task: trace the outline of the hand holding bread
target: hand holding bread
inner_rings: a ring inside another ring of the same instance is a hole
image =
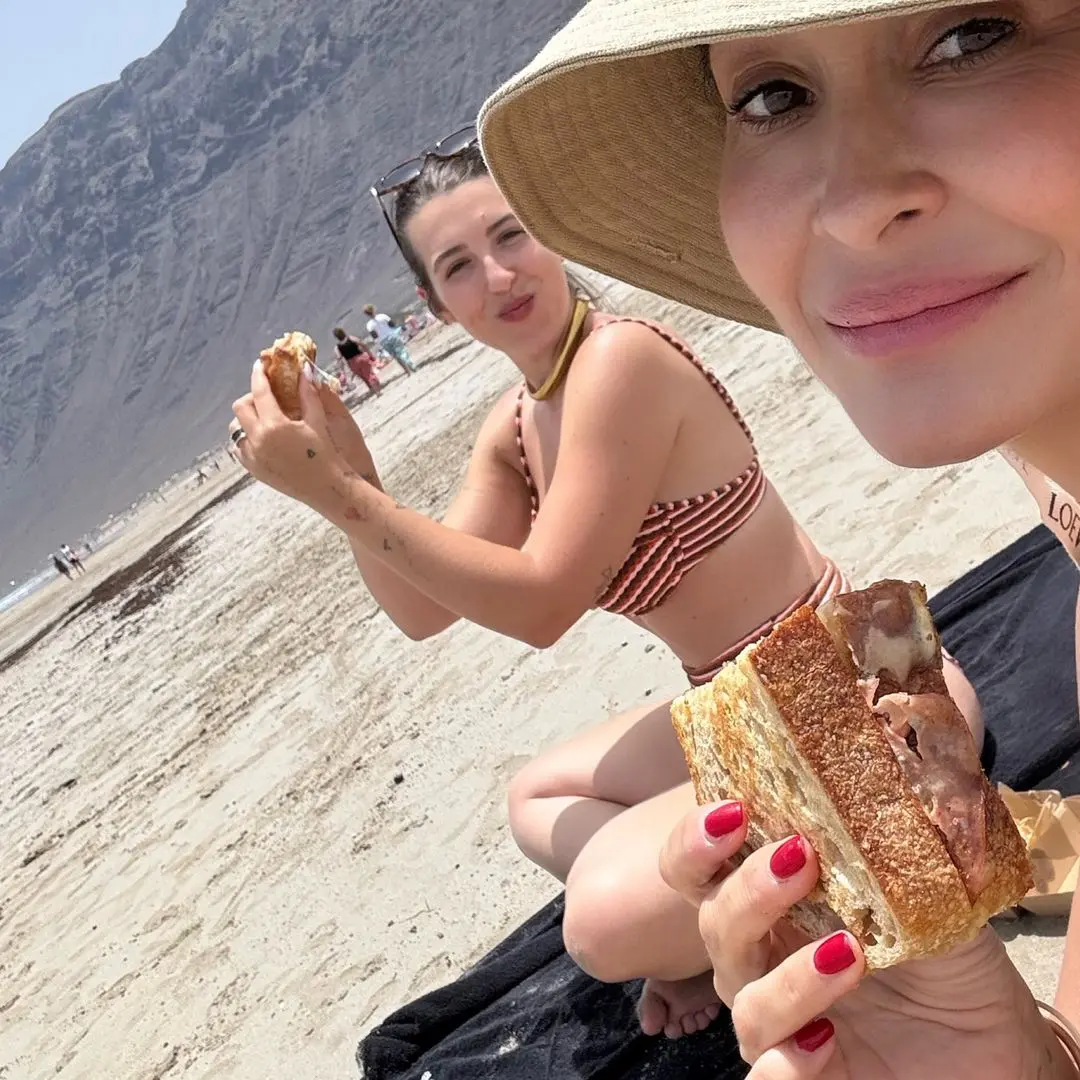
[[[660,859],[664,880],[699,910],[699,928],[713,967],[715,989],[729,1006],[752,1080],[924,1080],[1037,1080],[1075,1076],[999,939],[985,924],[993,914],[1021,899],[1032,880],[1024,845],[998,795],[984,776],[966,723],[948,694],[942,671],[940,644],[920,585],[891,581],[836,598],[817,612],[804,607],[722,669],[710,685],[695,689],[673,704],[671,713],[703,809],[688,816],[672,834]]]
[[[748,1080],[982,1080],[1071,1080],[1075,1074],[996,935],[989,928],[943,955],[910,961],[868,974],[865,951],[846,929],[812,942],[790,922],[790,913],[818,889],[819,860],[808,844],[788,838],[759,847],[739,862],[754,821],[739,803],[712,803],[688,815],[671,834],[660,860],[666,882],[699,910],[699,929],[713,965],[716,991],[729,1007],[743,1057],[752,1065]]]
[[[233,404],[233,411],[243,436],[235,446],[240,463],[256,478],[318,510],[328,501],[337,479],[347,468],[331,438],[323,399],[337,401],[335,381],[319,372],[314,364],[316,344],[305,334],[291,331],[261,353],[251,373],[251,392]]]
[[[282,412],[291,420],[301,420],[300,382],[306,365],[310,365],[310,370],[316,377],[315,384],[328,386],[336,393],[341,392],[336,380],[316,368],[317,346],[311,337],[299,331],[291,331],[275,341],[272,346],[260,353],[263,370]]]
[[[810,840],[821,861],[821,888],[791,914],[796,924],[813,936],[844,927],[861,942],[872,969],[943,951],[973,937],[991,916],[1019,901],[1033,884],[1025,845],[998,793],[985,777],[965,719],[951,699],[943,676],[941,647],[921,585],[889,580],[827,602],[820,610],[801,609],[723,668],[710,685],[695,689],[672,704],[672,716],[700,802],[734,797],[747,803],[753,848],[796,832]]]

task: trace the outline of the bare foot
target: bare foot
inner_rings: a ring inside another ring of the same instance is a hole
[[[713,974],[711,970],[698,976],[678,981],[646,980],[638,1007],[640,1025],[645,1035],[658,1035],[662,1033],[671,1040],[704,1030],[720,1013],[720,1002],[713,985]]]

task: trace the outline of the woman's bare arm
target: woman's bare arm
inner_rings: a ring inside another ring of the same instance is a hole
[[[506,443],[512,443],[513,401],[516,391],[502,399],[488,416],[478,436],[462,486],[442,519],[443,526],[466,535],[519,550],[529,533],[530,501],[523,478],[506,459]],[[440,633],[461,617],[432,599],[358,541],[350,537],[350,543],[358,569],[374,598],[400,630],[413,640],[422,640]],[[358,447],[348,461],[350,468],[379,491],[383,488],[370,455]]]
[[[403,506],[356,474],[338,477],[310,504],[345,531],[353,543],[410,583],[441,609],[539,647],[551,645],[590,608],[620,567],[658,489],[678,432],[683,408],[675,395],[658,393],[657,374],[666,359],[660,351],[671,348],[645,327],[627,323],[586,341],[569,374],[557,467],[540,513],[521,551],[444,526]]]

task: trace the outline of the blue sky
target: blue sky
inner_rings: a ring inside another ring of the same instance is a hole
[[[76,94],[116,78],[128,63],[151,52],[172,30],[184,5],[184,0],[0,0],[0,40],[5,54],[0,69],[0,167],[29,136],[43,126],[52,110]]]

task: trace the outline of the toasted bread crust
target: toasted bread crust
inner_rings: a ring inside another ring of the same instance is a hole
[[[314,364],[317,356],[317,348],[310,336],[298,331],[291,331],[275,341],[273,345],[260,354],[263,368],[275,397],[283,413],[292,420],[302,419],[299,388],[302,370],[306,361]]]
[[[966,720],[951,699],[942,668],[942,647],[928,607],[926,589],[921,583],[887,580],[836,598],[829,609],[818,613],[841,649],[846,632],[854,636],[855,644],[843,651],[859,653],[858,642],[865,642],[867,631],[873,626],[896,638],[917,643],[906,671],[899,676],[862,662],[861,674],[877,679],[875,702],[883,694],[900,692],[912,695],[936,695],[948,702],[952,710],[951,725],[966,737],[968,729]],[[975,909],[993,914],[1019,899],[1031,886],[1031,870],[1026,848],[1002,800],[975,762],[977,772],[975,797],[980,799],[985,818],[985,852],[993,876],[974,896],[968,891]],[[971,868],[970,855],[962,848],[953,851],[946,836],[946,847],[964,878]],[[949,718],[939,709],[936,715],[938,725]]]
[[[1003,802],[984,776],[981,783],[988,821],[988,856],[995,875],[973,905],[946,843],[904,775],[882,726],[856,681],[852,658],[810,608],[804,608],[778,626],[767,639],[748,648],[707,686],[698,688],[672,703],[672,717],[700,803],[728,796],[745,800],[753,826],[749,849],[800,830],[818,851],[823,889],[792,911],[792,921],[817,937],[841,921],[861,940],[870,969],[941,951],[972,937],[992,915],[1020,899],[1030,886],[1030,867],[1022,841]],[[941,669],[930,661],[909,675],[909,688],[948,696]],[[925,594],[920,591],[911,595],[918,608]]]
[[[812,609],[806,607],[787,620],[746,657],[782,715],[797,750],[814,770],[884,893],[904,931],[914,937],[934,941],[953,937],[970,919],[970,906],[963,882],[940,837],[905,780],[883,730],[837,655],[833,640]]]
[[[994,868],[994,879],[979,895],[974,916],[984,921],[1006,908],[1015,904],[1031,890],[1034,884],[1032,868],[1027,847],[1016,826],[1015,821],[995,786],[984,775],[983,782],[987,821],[987,847],[990,863]]]

